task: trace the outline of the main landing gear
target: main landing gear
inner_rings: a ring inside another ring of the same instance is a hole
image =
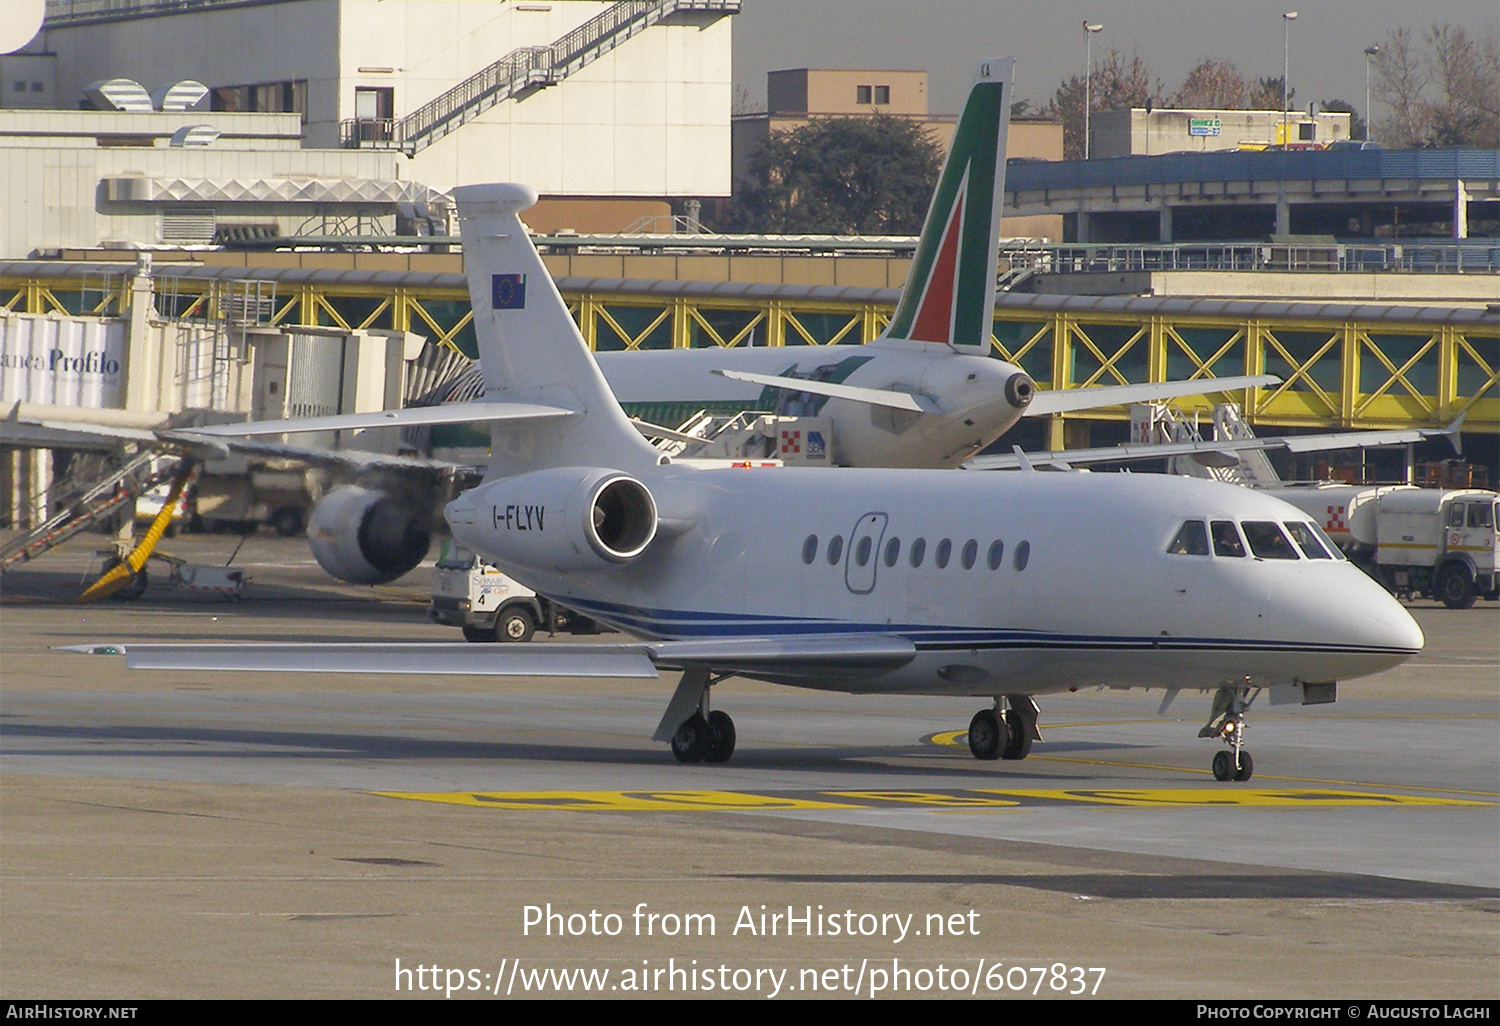
[[[1226,782],[1232,780],[1242,782],[1250,780],[1253,772],[1253,760],[1249,752],[1243,749],[1243,737],[1245,726],[1245,714],[1260,689],[1221,687],[1215,695],[1209,721],[1199,732],[1199,736],[1205,738],[1217,738],[1230,746],[1230,750],[1217,752],[1212,761],[1212,770],[1216,780]]]
[[[710,709],[710,693],[712,685],[723,679],[711,680],[707,667],[694,667],[685,671],[676,691],[653,737],[657,741],[669,741],[674,756],[679,762],[721,764],[727,762],[733,754],[736,742],[736,730],[732,719],[726,712]]]
[[[994,708],[982,710],[972,718],[968,733],[969,747],[975,758],[986,761],[999,759],[1022,760],[1029,754],[1033,740],[1039,740],[1040,736],[1036,726],[1039,710],[1030,695],[996,696]]]

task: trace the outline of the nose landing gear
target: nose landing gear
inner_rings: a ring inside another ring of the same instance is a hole
[[[1259,692],[1258,688],[1242,687],[1238,688],[1222,687],[1215,694],[1209,722],[1198,732],[1200,737],[1221,739],[1231,750],[1217,752],[1212,761],[1212,769],[1215,779],[1222,782],[1232,781],[1247,782],[1253,774],[1253,760],[1249,752],[1243,749],[1243,736],[1246,725],[1244,715]]]

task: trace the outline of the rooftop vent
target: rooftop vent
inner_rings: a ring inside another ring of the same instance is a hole
[[[212,145],[220,136],[220,130],[210,125],[189,125],[177,129],[172,135],[169,143],[169,147],[204,147]]]
[[[152,112],[155,108],[151,97],[140,83],[130,79],[119,78],[96,81],[85,88],[85,96],[96,110],[113,110],[133,112]]]
[[[186,111],[198,105],[209,93],[208,87],[196,80],[182,80],[168,87],[158,88],[151,97],[156,108],[162,111]]]

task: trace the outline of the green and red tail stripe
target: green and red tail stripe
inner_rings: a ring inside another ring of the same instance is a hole
[[[990,60],[980,66],[978,80],[970,94],[924,224],[905,289],[884,337],[938,343],[988,353],[993,319],[1000,214],[1004,187],[1004,153],[1009,117],[1012,60]]]

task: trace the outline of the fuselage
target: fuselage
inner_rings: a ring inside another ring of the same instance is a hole
[[[877,632],[910,638],[918,658],[902,669],[850,679],[813,679],[793,671],[767,677],[787,683],[852,690],[966,694],[1037,693],[1094,685],[1200,688],[1330,681],[1378,672],[1405,660],[1422,648],[1422,632],[1402,607],[1360,571],[1339,558],[1237,556],[1169,552],[1184,524],[1309,524],[1309,517],[1287,504],[1234,486],[1157,476],[880,470],[701,470],[667,466],[642,476],[665,522],[688,526],[661,535],[632,563],[564,573],[544,566],[509,566],[526,585],[638,636],[661,639]],[[455,524],[455,535],[467,546],[485,553],[493,522],[485,513],[476,525]],[[485,507],[485,485],[459,500]]]
[[[944,344],[883,341],[863,346],[817,346],[598,354],[596,360],[621,404],[683,403],[722,404],[833,419],[835,428],[835,462],[843,466],[899,468],[956,467],[1002,435],[1025,413],[1025,405],[1013,405],[1006,397],[1006,382],[1023,371],[1015,365],[987,357],[960,354]],[[769,389],[716,375],[714,369],[816,379],[865,388],[904,392],[918,397],[929,409],[921,415],[843,399]]]

